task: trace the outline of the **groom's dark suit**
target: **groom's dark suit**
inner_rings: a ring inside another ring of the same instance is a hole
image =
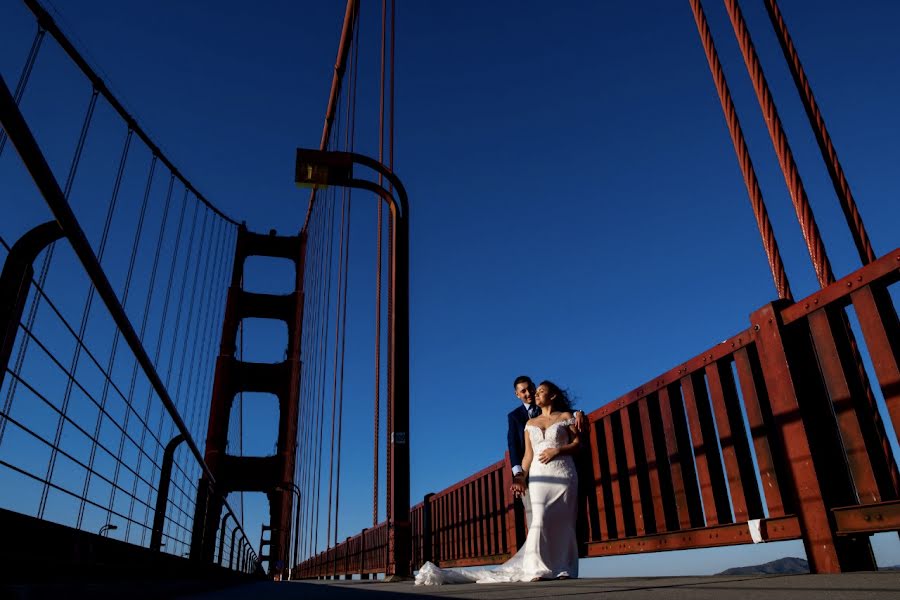
[[[525,426],[530,417],[526,405],[522,403],[508,414],[508,431],[507,436],[509,456],[511,466],[521,465],[525,448]],[[531,505],[530,498],[527,494],[514,502],[516,517],[516,529],[517,547],[523,544],[526,536],[527,525],[531,520]]]
[[[526,424],[529,419],[528,412],[524,404],[520,404],[517,408],[511,411],[508,415],[508,430],[507,439],[511,466],[521,465],[524,454],[525,447],[524,430]]]

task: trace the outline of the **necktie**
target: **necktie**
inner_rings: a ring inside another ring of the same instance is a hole
[[[529,418],[533,418],[537,417],[540,413],[539,408],[533,405],[532,405],[528,408],[528,412]]]

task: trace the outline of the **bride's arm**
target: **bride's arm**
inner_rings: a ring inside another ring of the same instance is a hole
[[[522,466],[525,476],[529,472],[532,461],[534,456],[533,451],[530,435],[526,431],[525,438],[525,451],[522,462]]]

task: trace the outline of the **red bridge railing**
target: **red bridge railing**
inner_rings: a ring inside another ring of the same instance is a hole
[[[582,470],[583,512],[579,525],[583,556],[590,557],[741,544],[802,538],[813,573],[876,568],[867,536],[875,532],[900,530],[900,479],[891,446],[900,428],[900,323],[888,289],[900,279],[900,248],[797,303],[771,303],[750,315],[750,327],[591,413]],[[430,494],[412,509],[413,570],[428,559],[444,567],[505,562],[522,541],[509,488],[511,471],[505,459],[436,494]],[[299,578],[330,577],[385,572],[388,526],[384,522],[298,565]],[[849,322],[850,306],[857,318],[889,423],[885,424]]]

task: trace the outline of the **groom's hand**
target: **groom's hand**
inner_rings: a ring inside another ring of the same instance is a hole
[[[576,418],[575,428],[578,434],[580,434],[586,431],[586,419],[585,412],[580,410],[575,412],[575,420]]]
[[[548,448],[543,450],[539,456],[538,459],[542,464],[546,464],[552,460],[561,453],[558,448]]]

